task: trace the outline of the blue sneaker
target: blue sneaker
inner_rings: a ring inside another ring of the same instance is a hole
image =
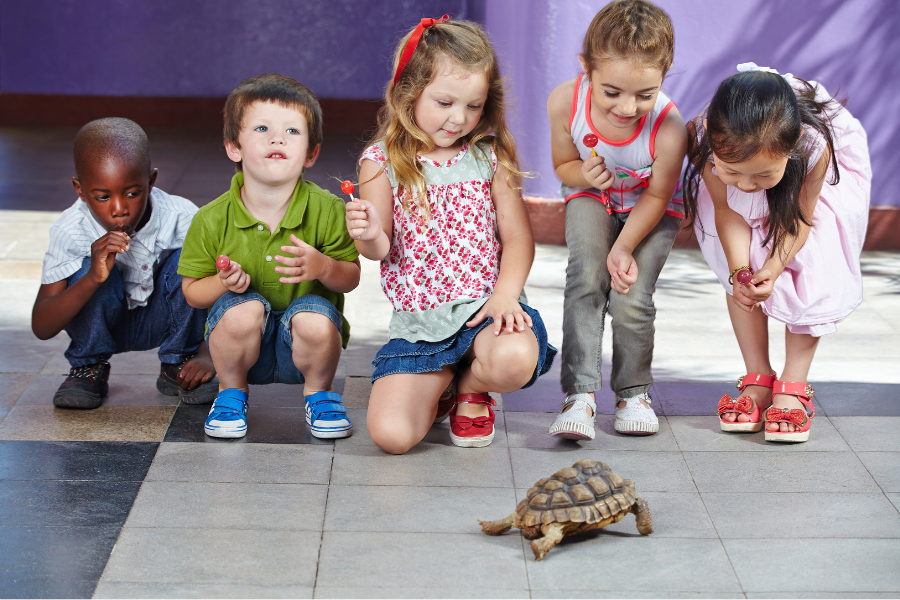
[[[221,390],[216,397],[205,423],[205,433],[211,437],[224,438],[239,438],[244,436],[247,430],[246,415],[248,394],[239,389],[231,389]]]
[[[309,426],[313,436],[319,438],[343,438],[351,435],[352,425],[346,413],[346,409],[343,405],[341,395],[335,392],[321,391],[306,397],[306,421]]]

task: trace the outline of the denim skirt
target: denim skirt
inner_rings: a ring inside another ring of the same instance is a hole
[[[457,332],[448,338],[437,342],[412,342],[402,339],[392,339],[379,350],[372,364],[374,370],[372,381],[388,375],[403,373],[413,374],[440,371],[445,366],[460,362],[473,343],[477,334],[494,322],[492,318],[488,318],[480,324],[471,328],[463,324]],[[521,304],[522,308],[531,318],[533,326],[531,330],[537,338],[539,348],[537,364],[530,380],[522,387],[528,387],[534,383],[538,377],[549,370],[558,350],[548,343],[546,329],[538,312],[527,305]]]

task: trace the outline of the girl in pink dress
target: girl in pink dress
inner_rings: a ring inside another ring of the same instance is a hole
[[[739,398],[724,395],[717,409],[722,431],[755,432],[765,427],[766,441],[806,442],[815,411],[807,376],[819,338],[829,333],[862,302],[862,286],[859,260],[867,226],[871,176],[866,135],[860,123],[820,85],[747,63],[737,67],[742,72],[723,81],[706,110],[690,124],[689,168],[685,176],[684,200],[687,217],[693,223],[703,254],[729,294],[727,306],[748,373],[738,380]],[[786,323],[786,361],[779,378],[771,367],[768,351],[767,317]]]

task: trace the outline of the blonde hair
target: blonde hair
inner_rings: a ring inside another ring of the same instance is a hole
[[[641,65],[660,68],[664,77],[673,62],[674,48],[674,33],[672,23],[665,11],[645,0],[616,0],[609,3],[595,15],[585,35],[583,45],[583,58],[588,67],[588,75],[598,68],[600,61],[611,58],[626,59]]]
[[[421,151],[430,152],[434,147],[432,140],[415,122],[414,105],[421,93],[438,75],[441,59],[447,58],[453,63],[471,73],[485,73],[489,88],[481,119],[474,129],[463,138],[471,147],[483,140],[492,145],[499,162],[508,169],[507,183],[515,189],[520,189],[519,178],[529,174],[520,170],[514,140],[505,120],[505,80],[501,75],[496,56],[490,41],[479,25],[466,21],[445,21],[434,25],[424,30],[415,51],[396,82],[389,81],[385,97],[385,105],[379,110],[377,130],[368,145],[384,142],[388,162],[393,169],[398,185],[398,194],[404,209],[410,211],[413,205],[428,219],[430,211],[422,165],[416,158]],[[401,38],[394,56],[392,76],[396,71],[400,58],[413,31]]]

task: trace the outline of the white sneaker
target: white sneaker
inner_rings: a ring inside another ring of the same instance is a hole
[[[615,422],[614,427],[617,432],[632,435],[650,435],[659,431],[658,419],[650,404],[652,400],[647,392],[639,395],[627,398],[617,398],[615,413]],[[627,404],[623,408],[618,407],[618,401],[623,401]],[[646,401],[646,408],[641,400]]]
[[[591,440],[595,437],[594,418],[596,411],[596,405],[590,393],[578,393],[569,395],[562,403],[560,413],[548,431],[551,435],[574,440]],[[564,410],[570,406],[569,410]]]

